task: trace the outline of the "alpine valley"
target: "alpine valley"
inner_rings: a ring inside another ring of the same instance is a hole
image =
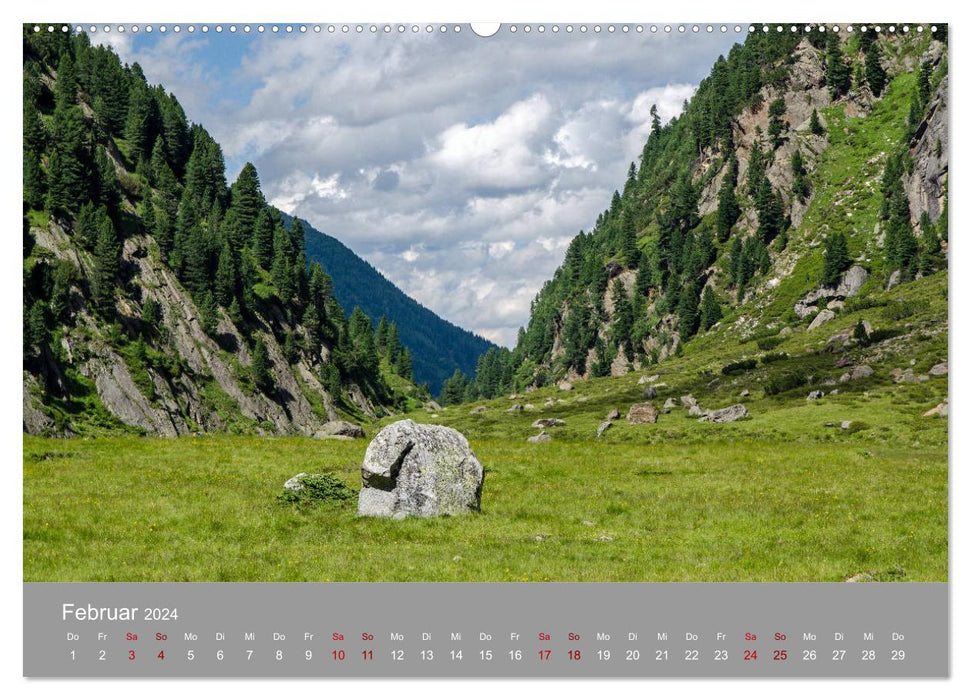
[[[189,123],[175,97],[81,36],[24,32],[24,436],[24,580],[739,581],[946,581],[948,576],[948,28],[841,32],[758,26],[717,61],[677,118],[654,122],[640,157],[589,229],[574,236],[561,265],[537,294],[514,349],[495,347],[420,308],[335,240],[266,205],[253,165],[227,185],[220,148],[200,125]],[[393,521],[356,518],[344,492],[358,489],[366,442],[327,426],[353,423],[368,436],[401,417],[457,428],[485,469],[480,513],[463,517]],[[276,498],[286,479],[310,470],[322,474],[328,502]],[[144,517],[131,521],[135,498]]]

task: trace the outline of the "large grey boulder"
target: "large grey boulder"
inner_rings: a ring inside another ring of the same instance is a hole
[[[314,438],[323,439],[335,437],[358,438],[365,438],[365,431],[360,426],[341,420],[326,422],[315,434]]]
[[[460,514],[479,510],[484,469],[470,448],[467,439],[456,430],[443,426],[417,424],[409,419],[388,425],[377,434],[368,446],[362,467],[362,489],[359,496],[358,515],[400,519],[408,516],[429,517]]]

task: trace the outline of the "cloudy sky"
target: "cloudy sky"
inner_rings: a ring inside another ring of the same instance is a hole
[[[532,298],[561,262],[568,242],[581,229],[588,229],[624,180],[629,163],[637,158],[649,129],[651,105],[656,104],[663,121],[675,116],[714,61],[739,38],[732,33],[592,33],[502,31],[490,38],[476,37],[466,25],[460,33],[396,32],[328,33],[325,25],[321,33],[263,35],[222,32],[116,34],[108,40],[126,62],[139,61],[151,83],[161,83],[180,99],[190,120],[203,124],[223,146],[231,180],[247,160],[256,164],[267,200],[341,240],[414,298],[443,317],[501,344],[513,345],[518,327],[526,323]]]

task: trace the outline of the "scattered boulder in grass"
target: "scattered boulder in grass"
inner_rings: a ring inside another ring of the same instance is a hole
[[[561,391],[570,391],[574,389],[574,386],[568,381],[565,380],[558,383],[558,389]]]
[[[357,514],[363,516],[402,519],[408,516],[429,517],[461,514],[479,510],[484,471],[464,436],[456,430],[443,426],[422,424],[406,419],[388,425],[377,434],[368,446],[361,469],[363,486],[359,496]]]
[[[524,410],[524,406],[521,404],[515,404],[509,408],[506,412],[515,413],[522,413]]]
[[[667,398],[662,407],[662,411],[665,413],[669,413],[673,408],[677,407],[677,402],[672,398]]]
[[[652,386],[646,386],[642,392],[642,397],[645,399],[656,399],[658,394],[656,389]]]
[[[724,423],[733,422],[748,416],[747,408],[742,404],[736,404],[725,408],[707,411],[705,415],[701,418],[699,422]]]
[[[924,413],[922,417],[940,417],[944,418],[948,416],[948,401],[945,401]]]
[[[365,437],[365,432],[360,426],[341,420],[326,422],[313,436],[318,439],[337,438],[352,439]]]
[[[930,368],[929,375],[937,377],[938,376],[944,376],[948,374],[948,361],[943,362],[939,363]]]
[[[441,405],[436,402],[436,401],[432,400],[425,403],[424,406],[425,409],[431,411],[439,411],[443,410]]]
[[[902,371],[895,377],[894,382],[899,384],[902,383],[917,383],[919,380],[918,376],[914,373],[912,369],[908,368]]]
[[[694,397],[690,395],[682,396],[681,395],[680,400],[682,405],[689,408],[692,406],[697,405],[697,401]]]
[[[840,428],[843,430],[849,430],[851,429],[853,425],[853,421],[849,420],[845,420],[840,422]]]
[[[552,441],[552,436],[544,431],[537,435],[527,438],[527,443],[537,444],[546,443]]]
[[[849,583],[870,583],[876,581],[876,580],[872,574],[865,572],[861,572],[847,578],[844,582]]]
[[[632,424],[653,424],[657,422],[659,411],[652,403],[646,402],[631,405],[627,415],[627,421]]]
[[[695,403],[690,406],[688,410],[688,415],[692,417],[705,416],[706,412],[699,404]]]
[[[824,309],[819,312],[810,324],[807,331],[812,331],[818,328],[824,324],[834,319],[836,315],[832,310]]]
[[[300,473],[284,482],[284,492],[278,497],[281,501],[289,503],[314,504],[320,503],[341,504],[353,498],[356,493],[333,475],[325,474],[314,474]]]
[[[821,399],[825,396],[824,392],[821,390],[813,390],[807,397],[807,402],[815,401]]]
[[[869,365],[860,365],[853,368],[850,373],[850,380],[857,380],[869,377],[874,374],[874,370]]]
[[[543,405],[547,408],[549,408],[555,406],[555,402],[556,403],[554,399],[550,397],[551,398],[547,398]]]
[[[470,411],[470,415],[474,415],[483,413],[487,410],[485,406],[481,406],[474,408]]]
[[[601,437],[607,430],[611,428],[613,424],[611,420],[606,420],[599,425],[596,434],[597,438]]]
[[[543,428],[563,426],[567,424],[564,420],[556,418],[544,418],[533,421],[532,427],[536,428]]]
[[[744,389],[739,393],[739,397],[745,398],[746,397],[750,396],[750,392],[748,389]]]
[[[614,420],[619,419],[621,415],[618,409],[614,408],[608,414],[606,418],[607,421],[611,421]]]
[[[639,378],[638,383],[640,385],[648,384],[657,381],[659,375],[656,374],[652,375],[644,375]]]

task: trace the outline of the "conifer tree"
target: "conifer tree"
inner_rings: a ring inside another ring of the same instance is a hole
[[[826,237],[824,248],[824,261],[821,282],[823,286],[832,286],[837,283],[843,271],[847,269],[852,261],[849,255],[846,237],[843,233],[837,232]]]
[[[698,326],[698,297],[696,284],[693,282],[684,286],[680,293],[677,310],[679,321],[678,329],[682,341],[686,340],[696,333]]]
[[[100,223],[97,241],[94,251],[94,275],[92,281],[92,296],[95,307],[104,318],[112,318],[115,311],[115,279],[118,271],[120,244],[113,223],[106,215]]]
[[[640,250],[637,245],[637,238],[633,215],[628,207],[624,212],[621,219],[621,229],[622,235],[621,254],[625,266],[632,269],[638,266],[640,258]]]
[[[40,209],[44,205],[46,189],[44,176],[37,152],[28,148],[24,148],[23,157],[23,199],[32,209]]]
[[[811,114],[809,128],[811,133],[817,136],[824,135],[825,131],[819,118],[818,111],[814,108]]]
[[[717,322],[722,318],[722,310],[712,289],[710,286],[706,286],[702,296],[700,311],[699,325],[701,330],[708,330]]]
[[[809,184],[806,176],[806,172],[801,151],[797,148],[793,153],[791,160],[791,168],[793,176],[793,194],[803,203],[809,195]]]
[[[723,178],[719,192],[719,196],[716,225],[718,239],[721,243],[727,241],[734,225],[742,213],[735,194],[738,170],[738,163],[733,154],[726,172]]]
[[[882,92],[887,82],[887,75],[885,70],[881,65],[879,48],[877,43],[873,42],[866,48],[865,55],[865,74],[867,83],[875,96],[879,96]]]
[[[231,303],[236,294],[237,280],[234,257],[227,240],[223,245],[218,260],[215,278],[215,300],[224,307],[228,307]]]
[[[834,33],[828,33],[827,42],[827,49],[826,80],[832,100],[836,99],[843,95],[851,88],[852,76],[851,66],[845,61],[840,45],[838,36]]]
[[[272,365],[266,343],[261,338],[256,341],[251,358],[251,370],[254,382],[259,389],[265,394],[269,394],[274,391],[275,385],[271,369]]]

